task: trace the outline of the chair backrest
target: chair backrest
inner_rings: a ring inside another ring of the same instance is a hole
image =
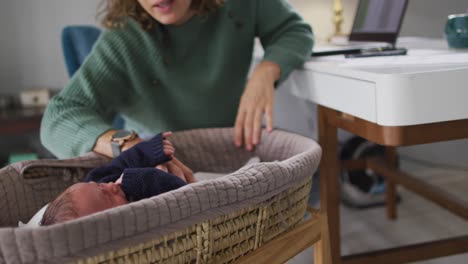
[[[90,52],[94,44],[102,32],[99,28],[92,26],[76,25],[78,26],[68,26],[63,29],[62,34],[62,46],[66,65],[69,76],[72,77],[75,72],[81,65],[87,56]]]

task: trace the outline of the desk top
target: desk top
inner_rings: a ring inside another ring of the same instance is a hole
[[[290,86],[290,91],[296,96],[310,100],[318,104],[359,117],[365,120],[385,126],[405,126],[464,119],[468,118],[468,109],[467,105],[468,93],[468,50],[452,50],[448,48],[444,40],[435,40],[416,38],[401,38],[397,46],[409,48],[408,56],[375,57],[367,58],[345,59],[343,55],[313,58],[305,64],[303,69],[293,72],[285,85]]]

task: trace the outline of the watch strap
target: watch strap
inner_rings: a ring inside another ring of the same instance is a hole
[[[116,157],[120,155],[121,153],[121,147],[119,143],[114,141],[112,141],[111,144],[111,146],[113,157]]]

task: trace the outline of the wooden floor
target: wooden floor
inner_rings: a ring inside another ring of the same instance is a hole
[[[407,243],[413,243],[427,241],[435,238],[439,239],[468,234],[468,222],[447,212],[435,205],[426,201],[414,194],[400,188],[399,193],[403,199],[398,208],[398,220],[394,222],[387,221],[384,207],[364,210],[356,210],[341,206],[342,218],[341,225],[343,245],[341,250],[344,255],[397,246]],[[468,202],[468,172],[436,169],[424,167],[402,162],[402,166],[408,171],[425,178],[430,182],[451,191]],[[464,254],[414,263],[421,264],[468,264],[468,254]],[[290,260],[287,264],[312,264],[312,249],[308,248],[301,254]]]

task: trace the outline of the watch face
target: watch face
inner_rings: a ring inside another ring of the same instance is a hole
[[[113,134],[112,139],[119,139],[126,138],[132,135],[132,132],[131,131],[123,130],[119,130],[117,131]]]

